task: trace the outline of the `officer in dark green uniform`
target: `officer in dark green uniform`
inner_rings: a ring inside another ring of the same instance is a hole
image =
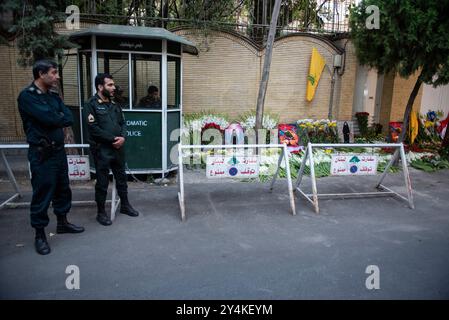
[[[69,183],[67,158],[64,147],[64,137],[63,128],[73,125],[73,118],[71,112],[64,104],[57,93],[50,91],[57,86],[59,77],[56,63],[50,60],[40,60],[35,63],[33,67],[34,82],[20,92],[18,99],[19,111],[23,122],[23,126],[29,145],[28,156],[32,176],[31,180],[33,191],[30,209],[31,224],[36,230],[35,246],[37,253],[45,255],[51,251],[47,241],[44,228],[49,224],[47,212],[51,201],[57,218],[57,233],[78,233],[83,232],[84,228],[76,226],[68,222],[66,216],[71,207],[71,199],[72,195]]]
[[[125,158],[124,145],[126,132],[125,121],[122,111],[119,105],[114,102],[115,84],[112,76],[105,73],[101,73],[96,76],[95,81],[97,92],[84,107],[84,122],[88,128],[90,148],[95,164],[97,180],[95,188],[95,200],[97,203],[97,221],[101,224],[106,226],[113,224],[105,212],[105,205],[109,180],[109,170],[111,169],[116,181],[117,192],[121,201],[120,213],[135,217],[140,214],[131,206],[128,200],[127,183],[127,176],[125,170]]]

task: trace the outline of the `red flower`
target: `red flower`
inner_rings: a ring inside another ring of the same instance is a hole
[[[203,130],[206,130],[212,128],[217,129],[221,131],[221,129],[219,125],[212,122],[211,123],[207,123],[204,127]]]
[[[415,144],[408,146],[406,146],[406,151],[409,151],[407,150],[414,152],[424,152],[424,149],[419,146],[419,145],[415,143]]]

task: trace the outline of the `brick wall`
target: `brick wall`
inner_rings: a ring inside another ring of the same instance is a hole
[[[233,34],[221,32],[210,32],[206,34],[193,30],[181,30],[176,33],[192,41],[198,46],[200,51],[199,56],[184,55],[183,62],[183,104],[184,112],[198,112],[204,110],[213,110],[220,113],[225,113],[234,118],[246,111],[255,110],[264,56],[264,50],[260,50],[249,42]],[[306,102],[306,84],[312,50],[315,46],[331,68],[333,64],[332,56],[338,52],[332,45],[315,37],[304,35],[295,35],[277,40],[274,45],[269,82],[265,102],[265,111],[278,114],[282,122],[293,122],[301,118],[327,118],[331,85],[331,77],[326,68],[323,72],[313,101]],[[334,98],[334,110],[342,110],[342,114],[351,114],[347,110],[352,108],[352,91],[341,99],[337,91],[341,86],[341,78],[337,76]],[[348,75],[344,81],[354,81],[354,76]],[[344,85],[344,88],[353,88],[354,84]],[[348,72],[353,72],[351,65]]]
[[[25,141],[25,135],[23,131],[22,122],[18,111],[17,98],[21,90],[26,86],[33,81],[32,70],[30,67],[24,68],[17,66],[17,60],[19,53],[15,41],[9,41],[8,46],[0,44],[0,58],[2,69],[0,76],[0,98],[0,123],[0,143],[15,142]],[[65,24],[57,24],[55,28],[63,33],[69,32],[65,28]],[[96,24],[91,22],[80,22],[80,28],[83,29]],[[71,89],[69,102],[73,101],[73,92],[76,92],[71,85]]]
[[[212,31],[204,32],[190,29],[177,31],[176,33],[194,42],[199,47],[199,56],[184,54],[183,59],[183,105],[185,113],[198,112],[204,110],[227,114],[232,118],[237,118],[242,112],[255,110],[265,51],[245,38],[231,33]],[[305,98],[306,83],[312,49],[316,47],[329,66],[333,65],[332,56],[339,53],[333,45],[317,37],[309,35],[295,35],[282,38],[275,41],[269,81],[265,102],[265,111],[278,114],[282,122],[293,122],[302,118],[327,118],[331,86],[331,76],[325,67],[313,101],[308,103]],[[0,56],[4,72],[0,74],[0,96],[0,142],[20,141],[24,139],[21,120],[17,110],[16,99],[21,89],[32,81],[31,68],[19,68],[16,63],[18,52],[13,41],[9,46],[0,45]],[[343,76],[336,75],[333,108],[334,118],[340,120],[351,120],[354,114],[353,101],[357,67],[358,63],[352,43],[345,38],[334,43],[341,48],[345,48],[346,58]],[[416,75],[406,79],[387,74],[384,81],[380,122],[386,129],[389,121],[400,121],[410,93],[416,80]],[[73,103],[77,101],[76,80],[70,76],[70,82],[65,87],[67,102]],[[414,110],[419,110],[422,96],[421,88],[414,105]],[[81,22],[81,29],[96,24],[91,22]],[[68,71],[75,68],[72,59],[66,65]],[[63,25],[57,27],[66,33]]]
[[[397,74],[395,78],[392,98],[391,109],[390,121],[402,121],[405,109],[407,103],[416,81],[419,74],[417,73],[406,79],[402,78]],[[413,111],[420,111],[422,97],[423,91],[423,87],[421,86],[413,106]]]
[[[394,85],[394,81],[395,79],[394,74],[385,74],[384,79],[382,93],[381,107],[380,114],[380,122],[383,127],[383,130],[385,133],[388,132],[388,122],[390,122],[392,101]]]
[[[204,32],[188,29],[175,32],[194,42],[200,51],[198,56],[184,54],[183,65],[183,106],[186,113],[208,110],[228,114],[232,119],[246,111],[255,111],[264,56],[264,50],[253,44],[248,40],[235,34],[215,31]],[[325,59],[328,66],[333,67],[333,55],[338,54],[337,49],[329,42],[310,35],[294,35],[275,40],[269,82],[265,102],[265,111],[278,114],[281,122],[293,122],[302,118],[327,118],[331,87],[331,77],[326,67],[323,72],[313,102],[307,102],[305,98],[307,77],[312,49],[314,46]],[[22,125],[17,111],[16,98],[21,89],[31,81],[31,70],[17,67],[15,60],[18,54],[14,47],[0,46],[0,56],[5,63],[6,71],[0,76],[3,84],[0,89],[4,98],[0,103],[1,120],[0,137],[3,141],[14,139],[23,139]],[[346,60],[343,76],[336,75],[333,108],[334,118],[341,120],[351,120],[353,115],[353,100],[357,61],[352,43],[343,38],[336,45],[346,48]],[[68,104],[76,101],[75,80],[70,78],[70,83],[65,86]],[[66,65],[67,69],[75,69],[70,59]],[[82,28],[92,25],[84,23]]]
[[[409,79],[402,78],[397,74],[387,74],[384,79],[383,92],[380,116],[380,122],[383,126],[383,131],[388,133],[388,123],[391,121],[402,121],[403,119],[405,108],[416,81],[418,75],[416,74],[407,78]],[[423,88],[421,87],[415,100],[413,107],[413,111],[419,111],[421,107]]]
[[[32,81],[32,77],[31,68],[22,68],[17,65],[18,52],[15,46],[15,42],[9,42],[9,46],[1,45],[0,48],[0,60],[2,63],[2,71],[0,74],[0,97],[3,97],[0,100],[0,143],[9,142],[24,141],[24,134],[21,119],[17,107],[17,97],[21,90]]]
[[[352,120],[354,113],[353,107],[354,93],[357,70],[358,61],[355,53],[355,49],[351,42],[346,39],[344,39],[336,42],[337,45],[342,48],[345,48],[346,55],[344,63],[344,68],[343,75],[339,78],[340,80],[336,89],[337,97],[338,101],[336,111],[336,118],[339,120]]]
[[[260,60],[258,50],[250,44],[238,38],[225,34],[210,32],[208,36],[194,30],[190,30],[180,33],[198,45],[199,55],[195,56],[187,54],[183,55],[183,106],[184,112],[199,112],[203,110],[212,110],[216,112],[225,113],[232,117],[236,116],[241,112],[255,108],[255,104],[260,76]]]

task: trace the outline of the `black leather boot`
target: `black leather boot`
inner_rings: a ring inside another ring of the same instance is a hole
[[[96,219],[101,225],[108,226],[112,224],[112,222],[106,213],[105,208],[105,204],[103,203],[97,203],[97,209],[98,207],[97,215]]]
[[[36,252],[42,255],[46,255],[50,253],[51,251],[47,241],[44,228],[36,228],[35,245]]]
[[[57,226],[56,233],[60,234],[63,233],[80,233],[84,231],[84,228],[70,223],[67,220],[66,215],[58,215],[57,218]]]
[[[128,200],[128,199],[127,195],[123,195],[119,198],[121,199],[120,213],[125,214],[132,217],[137,217],[139,214],[139,212],[132,207]]]

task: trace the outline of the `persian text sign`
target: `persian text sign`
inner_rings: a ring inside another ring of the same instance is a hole
[[[378,157],[374,155],[365,155],[333,155],[331,165],[331,175],[375,175],[377,172]]]
[[[259,174],[259,156],[208,156],[206,160],[206,176],[209,178],[257,178]]]
[[[90,171],[89,158],[88,156],[74,155],[67,155],[68,166],[69,178],[71,180],[90,180]]]

